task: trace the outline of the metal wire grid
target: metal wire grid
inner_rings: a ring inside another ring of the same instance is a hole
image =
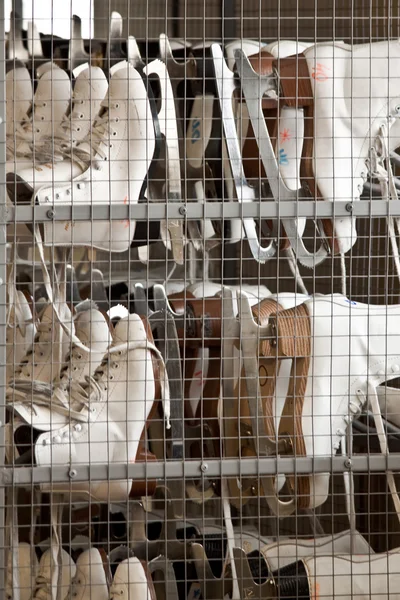
[[[356,478],[358,527],[376,551],[398,546],[398,528],[383,474],[388,470],[398,470],[398,454],[386,455],[376,454],[373,436],[355,432],[355,453],[349,457],[275,457],[240,461],[236,458],[212,459],[201,448],[198,459],[123,464],[109,465],[32,467],[4,468],[2,475],[3,485],[12,490],[10,506],[22,508],[18,517],[19,538],[32,542],[30,531],[38,513],[43,514],[35,531],[41,542],[49,532],[48,511],[61,500],[52,495],[38,499],[34,495],[23,498],[24,488],[32,492],[39,483],[76,482],[128,479],[163,482],[172,492],[172,505],[159,489],[159,499],[146,500],[145,508],[153,507],[153,513],[141,513],[138,503],[127,500],[122,507],[112,507],[110,512],[93,505],[75,526],[73,512],[79,505],[64,508],[62,539],[67,545],[78,531],[86,533],[93,540],[99,534],[108,555],[123,540],[137,549],[138,529],[146,523],[144,559],[155,559],[160,550],[173,560],[173,535],[170,530],[154,549],[148,539],[158,540],[162,524],[174,524],[182,512],[183,527],[176,527],[188,539],[193,528],[204,534],[209,526],[214,525],[214,539],[224,540],[224,534],[215,534],[215,528],[223,526],[220,496],[214,495],[207,503],[198,505],[190,500],[182,503],[182,481],[200,480],[217,488],[223,479],[247,476],[257,484],[261,475],[313,473],[332,473],[329,502],[316,513],[327,534],[347,528],[347,518],[340,474],[349,470],[361,474]],[[311,41],[334,38],[351,42],[387,39],[390,30],[386,17],[391,16],[389,24],[398,30],[397,8],[378,5],[353,5],[349,17],[347,4],[311,3],[308,8],[296,2],[268,7],[269,14],[265,15],[263,6],[258,2],[236,7],[241,33],[257,39],[307,39]],[[284,210],[290,216],[326,216],[346,216],[346,208],[311,201],[278,208],[268,203],[256,206],[217,202],[203,207],[188,202],[184,216],[178,206],[145,204],[133,206],[115,205],[110,216],[108,207],[58,207],[51,215],[46,207],[19,207],[4,213],[4,222],[54,222],[71,219],[95,222],[104,218],[144,220],[147,226],[164,218],[183,220],[213,218],[275,217]],[[366,231],[347,259],[350,276],[348,293],[352,300],[394,304],[398,296],[397,285],[388,256],[387,237],[383,222],[389,208],[379,203],[361,202],[354,206],[354,216],[369,216],[372,210],[374,219],[365,219]],[[171,274],[172,263],[166,260],[164,251],[157,248],[138,278],[125,265],[137,267],[140,259],[131,248],[124,256],[97,255],[94,265],[106,274],[105,284],[117,284],[124,271],[127,281],[125,294],[132,292],[134,282],[140,278],[146,283],[169,280],[172,284],[187,286],[194,279],[201,280],[200,271],[176,270]],[[266,285],[273,291],[293,290],[293,277],[286,269],[286,260],[278,253],[278,259],[259,266],[250,257],[244,241],[234,247],[235,257],[229,258],[227,248],[216,250],[209,263],[216,279],[220,277],[221,255],[224,262],[231,261],[237,269],[225,272],[225,282],[229,279],[242,285],[246,282],[259,286]],[[271,515],[263,499],[256,494],[241,512],[232,507],[233,519],[242,538],[255,524],[256,534],[268,537],[294,534],[298,537],[320,533],[316,516],[296,510],[293,516],[280,522]],[[230,8],[227,3],[222,10],[214,4],[188,3],[180,7],[179,34],[196,41],[205,41],[216,34],[208,35],[209,13],[214,15],[222,30],[226,32],[218,18]],[[335,259],[328,259],[326,265],[303,277],[311,293],[340,291],[340,276]],[[198,574],[189,572],[193,558],[187,546],[180,548],[180,564],[186,559],[186,566],[175,567],[175,578],[184,590],[178,589],[179,596],[184,598],[189,589],[196,598]],[[149,4],[132,10],[129,19],[134,21],[135,10],[143,10],[142,22],[155,23],[154,32],[147,27],[145,38],[157,39],[158,27],[173,26],[170,8],[163,3],[159,8],[169,15],[159,18],[158,8]],[[94,278],[88,257],[77,256],[74,248],[72,263],[81,263],[84,267],[80,285],[87,283],[92,297],[94,288]],[[3,282],[7,280],[5,227],[1,227],[3,238],[1,246],[4,257],[0,262],[0,276]],[[215,583],[207,571],[200,587],[203,596],[215,592]],[[152,440],[163,448],[165,444],[163,431],[156,427]],[[121,300],[121,291],[108,288],[105,300]],[[5,522],[4,488],[1,488],[0,517]],[[165,587],[155,577],[157,595],[165,594]],[[200,24],[205,28],[199,36],[187,34]],[[1,306],[7,306],[5,285],[1,285]],[[393,215],[399,214],[400,207],[393,201],[389,207]],[[123,11],[123,6],[104,5],[108,15],[111,9]],[[40,282],[40,273],[32,270],[33,285]],[[161,582],[171,581],[170,573],[164,568]],[[190,355],[183,349],[184,364],[190,363]],[[264,36],[264,27],[274,29],[274,34]],[[5,541],[0,539],[0,555],[6,547]],[[1,365],[5,364],[5,349],[3,344]],[[203,258],[196,256],[197,261],[205,269]],[[379,228],[380,234],[369,226],[371,222]],[[199,16],[191,20],[188,15],[192,11]],[[27,254],[27,262],[32,264],[32,255]],[[153,10],[155,20],[147,18]],[[73,502],[73,496],[67,493],[68,501]],[[2,87],[0,98],[6,97]],[[365,439],[369,444],[366,456]],[[107,38],[107,28],[101,37]],[[311,29],[307,36],[305,25]],[[369,266],[366,278],[365,263]]]

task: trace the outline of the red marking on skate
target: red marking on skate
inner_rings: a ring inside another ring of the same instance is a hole
[[[203,382],[203,371],[201,370],[196,372],[195,372],[193,376],[196,381],[196,385],[199,386],[201,386]]]
[[[317,63],[315,67],[313,67],[312,71],[311,76],[313,79],[319,82],[323,82],[325,81],[329,78],[329,74],[330,73],[326,72],[331,70],[330,68],[320,63]]]
[[[125,225],[125,228],[128,228],[130,226],[130,222],[129,219],[125,219],[120,222]],[[127,195],[124,199],[123,203],[126,205],[128,204],[128,197]]]
[[[289,141],[291,138],[291,134],[289,129],[285,128],[280,134],[280,144],[282,144],[285,142]]]
[[[311,600],[319,600],[320,596],[320,584],[317,582],[315,582],[315,584],[313,587],[311,598]]]

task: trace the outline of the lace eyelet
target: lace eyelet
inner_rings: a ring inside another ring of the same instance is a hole
[[[79,132],[82,130],[80,129],[82,128],[78,127],[75,129]]]
[[[41,117],[41,121],[44,121],[45,119],[44,115],[42,116]]]
[[[40,356],[44,356],[44,352],[40,352]]]
[[[117,132],[113,132],[112,135],[115,136],[117,135]]]
[[[115,369],[119,368],[119,363],[115,363],[114,366]]]
[[[79,116],[80,119],[83,119],[84,118],[84,114],[82,112]]]
[[[119,102],[118,104],[117,102],[115,105],[115,108],[119,108],[120,106]]]
[[[114,378],[113,374],[112,376],[111,374],[109,377],[110,380],[113,380]]]
[[[78,360],[81,360],[82,358],[82,354],[78,354],[77,356]]]
[[[118,355],[121,356],[122,355],[122,351],[120,351],[122,350],[118,351]]]
[[[115,119],[115,123],[116,121],[117,123],[120,121],[119,117],[116,117]]]
[[[73,368],[73,371],[77,371],[78,369],[75,365]]]

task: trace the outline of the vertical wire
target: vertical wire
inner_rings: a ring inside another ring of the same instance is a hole
[[[0,210],[4,211],[6,207],[5,181],[6,149],[5,126],[6,112],[5,100],[6,96],[5,81],[5,13],[4,0],[0,0],[0,117],[1,121],[0,130],[0,183],[2,192],[0,198]],[[7,275],[6,271],[7,259],[6,236],[7,228],[5,223],[0,226],[0,282],[0,306],[2,314],[0,321],[0,381],[5,382],[6,378],[6,306],[6,287]],[[6,574],[6,519],[5,502],[6,498],[4,485],[5,481],[3,480],[0,487],[0,590],[5,590]],[[6,419],[5,404],[5,394],[6,386],[2,385],[0,389],[0,466],[5,466],[5,423]],[[10,23],[10,30],[14,24]]]

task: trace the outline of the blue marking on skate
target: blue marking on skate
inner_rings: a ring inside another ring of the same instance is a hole
[[[346,298],[345,297],[344,301],[352,305],[357,305],[357,302],[356,301],[352,301]]]
[[[285,153],[284,149],[280,149],[279,154],[279,164],[282,165],[288,165],[289,163],[289,161],[287,156]]]
[[[191,142],[193,144],[195,144],[200,138],[201,133],[200,132],[201,122],[200,120],[196,120],[192,122]]]

